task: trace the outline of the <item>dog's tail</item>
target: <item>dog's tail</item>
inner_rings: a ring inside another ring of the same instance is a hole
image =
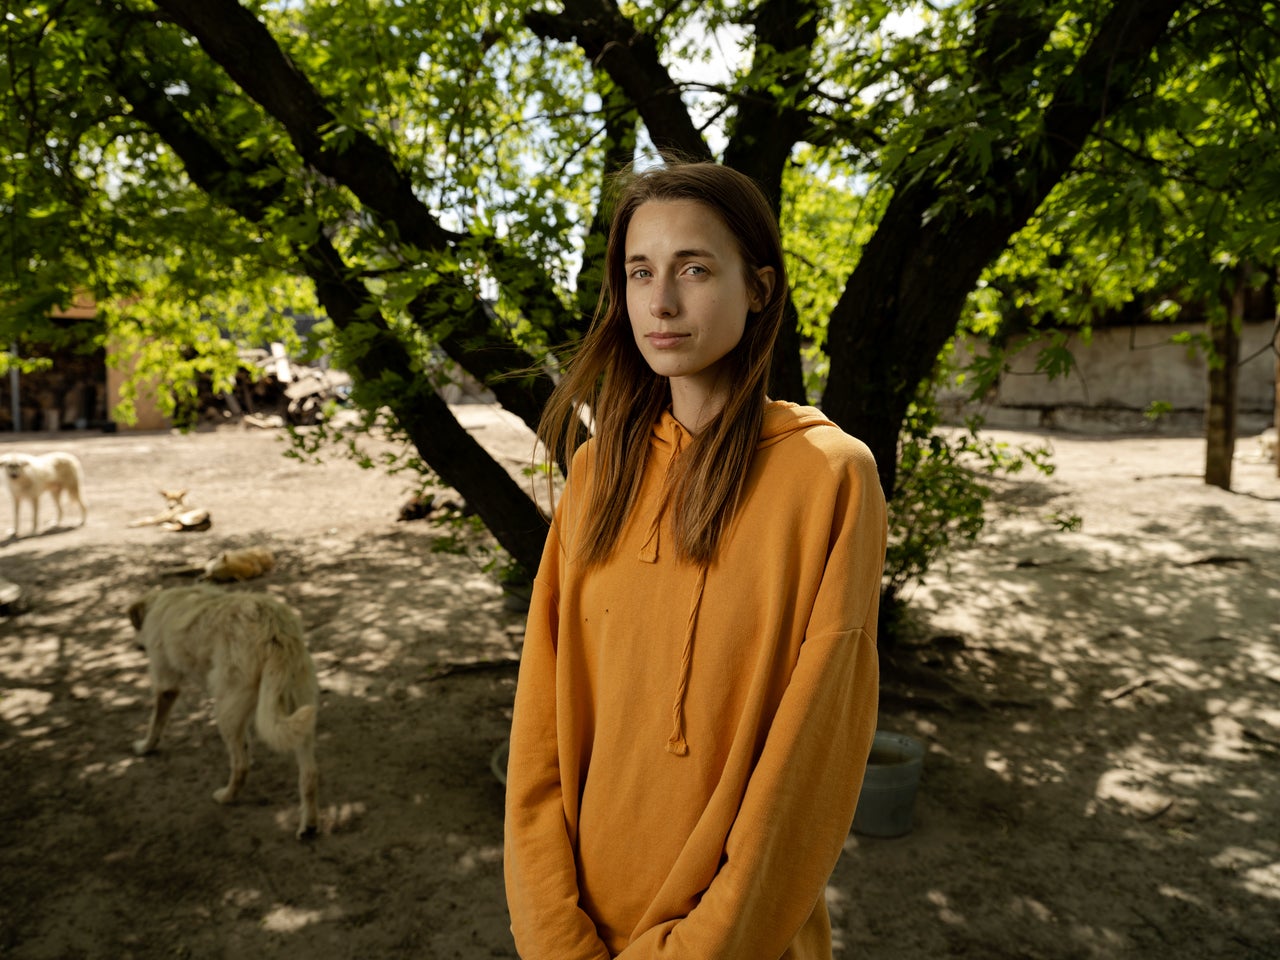
[[[291,610],[279,615],[266,641],[266,651],[260,683],[255,725],[259,737],[267,746],[279,751],[290,751],[315,734],[318,690],[313,663],[303,641],[300,623]]]

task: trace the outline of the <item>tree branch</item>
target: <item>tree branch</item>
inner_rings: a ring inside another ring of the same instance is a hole
[[[362,130],[346,130],[340,138],[333,135],[338,120],[308,79],[295,66],[258,18],[234,0],[158,0],[157,5],[200,42],[202,48],[250,96],[282,124],[302,158],[319,172],[348,188],[385,225],[392,225],[398,239],[428,253],[447,253],[468,235],[443,229],[414,191],[412,182],[384,147]],[[495,371],[499,356],[507,369],[537,370],[537,361],[493,327],[488,313],[472,293],[470,297],[441,295],[455,333],[440,342],[450,357],[484,381]],[[501,403],[531,426],[536,426],[542,404],[553,385],[534,376],[532,381],[487,381]],[[526,271],[521,282],[533,306],[556,317],[552,327],[573,327],[543,270]],[[490,240],[484,246],[501,271],[519,258]],[[429,299],[414,301],[420,310],[430,305]],[[461,294],[460,288],[445,293]]]
[[[711,151],[694,123],[680,94],[680,88],[660,60],[654,37],[637,30],[612,0],[565,0],[560,14],[534,10],[525,15],[526,25],[541,37],[579,45],[594,66],[608,75],[634,104],[654,144],[662,151],[674,151],[689,159],[712,160]]]
[[[458,422],[441,397],[415,370],[412,358],[379,311],[362,281],[347,267],[328,239],[321,234],[297,251],[319,299],[338,331],[349,331],[358,323],[373,332],[353,359],[358,383],[369,385],[390,382],[398,385],[387,402],[399,422],[431,468],[466,497],[491,532],[527,573],[536,570],[545,536],[545,521],[534,502]],[[250,221],[260,221],[282,196],[281,187],[260,191],[246,185],[255,179],[246,161],[230,161],[216,145],[199,134],[164,93],[149,84],[126,56],[119,59],[116,82],[141,118],[173,148],[197,186]],[[467,369],[491,367],[509,372],[515,361],[511,354],[489,357],[451,335],[440,341],[468,359]]]

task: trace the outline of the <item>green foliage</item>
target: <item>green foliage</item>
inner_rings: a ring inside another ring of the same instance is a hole
[[[1078,515],[1061,513],[1061,511],[1056,511],[1047,518],[1059,531],[1064,533],[1073,532],[1078,532],[1083,526],[1083,518]]]
[[[889,539],[885,567],[885,593],[892,601],[900,598],[905,588],[920,581],[955,545],[974,541],[986,525],[986,504],[993,491],[988,481],[1032,469],[1049,476],[1054,470],[1047,447],[1017,447],[982,436],[980,418],[970,418],[963,428],[944,428],[930,388],[926,386],[911,407],[900,440],[899,483],[889,511]]]
[[[1070,175],[1059,182],[1034,217],[988,271],[982,287],[969,299],[972,328],[1007,335],[1035,328],[1084,328],[1126,309],[1130,316],[1152,321],[1171,321],[1215,311],[1230,271],[1242,261],[1270,266],[1280,263],[1280,212],[1274,202],[1280,179],[1275,159],[1280,149],[1280,13],[1274,3],[1232,6],[1235,26],[1193,5],[1180,20],[1175,40],[1131,109],[1117,115],[1085,148]],[[1045,366],[1059,371],[1061,363],[1050,358]]]
[[[870,237],[887,198],[883,191],[858,190],[854,170],[823,151],[803,148],[784,172],[784,193],[786,200],[780,215],[780,227],[804,351],[805,386],[809,396],[820,396],[827,370],[827,321],[865,244]]]
[[[1069,334],[1133,304],[1149,319],[1176,319],[1186,305],[1214,301],[1247,262],[1268,270],[1280,261],[1279,28],[1275,2],[1186,2],[1154,55],[1114,66],[1135,76],[1133,94],[1107,100],[1082,153],[971,293],[966,314],[930,340],[912,375],[898,375],[900,356],[859,356],[874,324],[915,335],[926,321],[892,312],[904,293],[885,277],[884,315],[832,325],[895,201],[925,197],[886,241],[898,263],[920,254],[920,236],[975,236],[960,228],[1010,214],[1022,185],[1039,183],[1059,145],[1045,132],[1054,106],[1090,79],[1074,73],[1115,2],[964,0],[945,4],[880,0],[803,3],[782,27],[767,24],[771,6],[727,0],[665,6],[628,2],[571,24],[576,5],[448,1],[426,4],[347,0],[243,4],[271,33],[262,57],[279,50],[316,99],[303,110],[256,89],[184,27],[178,0],[35,0],[7,8],[0,71],[0,340],[103,346],[133,373],[124,403],[152,384],[166,413],[184,409],[202,379],[224,389],[235,380],[240,348],[282,340],[295,355],[326,356],[356,376],[353,399],[362,416],[346,433],[331,421],[293,440],[295,456],[312,459],[334,444],[367,466],[404,472],[420,487],[436,482],[397,418],[460,363],[536,367],[581,333],[597,280],[603,184],[613,164],[685,130],[709,154],[727,154],[726,137],[754,159],[791,129],[778,155],[782,233],[795,290],[808,390],[820,393],[834,362],[886,371],[886,419],[915,397],[903,425],[889,589],[912,583],[954,543],[977,534],[987,478],[1038,457],[997,449],[975,430],[946,431],[916,381],[953,327],[993,343],[961,376],[979,396],[1007,370],[1009,349],[1037,349],[1039,371],[1054,377],[1070,371]],[[46,316],[84,290],[100,305],[97,327],[67,328]],[[403,446],[391,460],[358,452],[359,434],[378,428]],[[409,187],[390,202],[360,177],[378,161],[378,181],[403,179]],[[334,308],[304,345],[292,317]],[[912,278],[942,275],[936,247]],[[762,104],[763,129],[737,122]],[[793,43],[803,26],[817,27],[812,45]],[[592,30],[614,29],[588,52]],[[31,364],[22,351],[0,363]]]

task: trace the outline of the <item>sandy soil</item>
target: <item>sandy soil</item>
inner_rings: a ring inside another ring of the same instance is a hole
[[[482,567],[484,556],[432,551],[444,526],[396,520],[409,481],[332,456],[319,467],[286,459],[275,431],[228,428],[194,434],[27,436],[0,441],[0,452],[70,449],[82,458],[88,480],[89,523],[0,544],[0,577],[24,586],[30,609],[0,620],[0,956],[19,958],[512,958],[501,883],[501,786],[489,767],[508,725],[523,620]],[[1280,958],[1280,485],[1274,466],[1241,456],[1233,494],[1199,481],[1203,442],[1192,439],[1050,437],[992,431],[1011,442],[1050,441],[1058,473],[1002,484],[987,533],[912,595],[917,623],[902,660],[923,670],[909,683],[886,683],[881,727],[918,736],[928,747],[912,832],[892,840],[852,835],[828,890],[839,957],[908,960],[940,956],[987,958]],[[278,569],[249,585],[286,598],[302,613],[323,686],[320,745],[324,831],[313,843],[293,839],[296,798],[291,758],[260,751],[241,802],[222,808],[209,797],[226,770],[205,698],[186,694],[158,754],[137,759],[128,750],[146,722],[147,677],[123,609],[150,584],[188,582],[169,571],[248,544],[274,549]],[[126,523],[160,508],[159,487],[182,487],[214,517],[210,531],[178,534]],[[529,438],[487,407],[459,407],[466,423],[517,472],[528,457]],[[1062,533],[1053,517],[1080,516],[1080,529]]]

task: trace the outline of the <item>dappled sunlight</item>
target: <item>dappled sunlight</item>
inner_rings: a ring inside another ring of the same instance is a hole
[[[144,758],[129,754],[112,761],[97,761],[86,764],[79,770],[78,777],[84,781],[96,782],[105,779],[117,779],[128,774],[129,770],[138,763],[145,762]]]
[[[26,688],[7,688],[0,699],[0,718],[16,725],[24,725],[30,723],[32,719],[45,713],[52,703],[53,695],[49,691]]]
[[[952,908],[950,898],[941,890],[929,890],[925,896],[925,901],[934,908],[937,919],[946,924],[961,925],[965,923],[965,918]]]
[[[337,919],[341,917],[341,910],[336,907],[325,909],[313,909],[301,908],[289,905],[277,905],[266,912],[261,921],[263,929],[275,933],[294,933],[306,926],[318,923],[328,919]]]
[[[503,855],[503,848],[501,844],[475,845],[472,838],[450,834],[445,839],[449,848],[455,852],[454,871],[463,874],[469,874],[485,867],[501,867]]]
[[[321,816],[321,831],[338,832],[351,830],[358,826],[368,813],[367,805],[362,802],[349,801],[322,807]]]
[[[339,462],[319,468],[282,463],[275,438],[251,434],[156,437],[131,455],[136,438],[74,438],[89,480],[90,523],[64,534],[0,544],[0,575],[24,587],[26,610],[0,622],[0,822],[8,823],[0,870],[22,889],[22,903],[10,911],[20,938],[51,956],[77,956],[88,942],[103,956],[317,956],[357,936],[362,956],[431,955],[438,939],[444,955],[458,955],[447,938],[498,956],[511,943],[501,902],[502,788],[489,771],[489,756],[507,734],[523,618],[484,569],[491,541],[468,533],[467,555],[434,551],[437,539],[457,531],[429,520],[397,523],[405,480]],[[211,794],[227,780],[227,758],[206,692],[184,689],[158,750],[140,758],[130,748],[146,727],[151,695],[146,656],[136,648],[127,605],[155,585],[184,586],[218,551],[247,546],[268,547],[276,558],[274,571],[224,590],[264,590],[299,611],[322,687],[317,737],[320,823],[317,838],[297,841],[298,791],[295,758],[254,745],[249,776],[234,804],[218,804]],[[192,486],[191,501],[212,511],[210,531],[179,535],[126,524],[154,509],[154,485]],[[138,924],[138,903],[164,895],[163,921]],[[456,927],[479,910],[494,920]],[[486,891],[460,904],[461,889]]]
[[[1023,917],[1039,923],[1053,923],[1057,922],[1054,912],[1044,903],[1032,897],[1020,895],[1014,897],[1010,904],[1010,913],[1016,917]]]
[[[1074,923],[1069,926],[1066,941],[1085,953],[1070,953],[1069,956],[1125,957],[1129,943],[1129,939],[1116,930],[1080,923]]]
[[[248,909],[256,906],[264,900],[264,896],[261,890],[254,888],[233,888],[223,892],[222,900],[224,904],[239,909]]]
[[[1243,885],[1249,892],[1275,900],[1280,901],[1280,860],[1276,860],[1270,863],[1256,867],[1249,867],[1243,871]]]
[[[1168,810],[1174,801],[1149,774],[1131,769],[1119,768],[1106,771],[1099,777],[1094,794],[1095,800],[1111,804],[1124,812],[1142,819],[1150,819]],[[1085,812],[1091,815],[1097,813],[1099,806],[1092,802],[1086,806]]]
[[[1226,848],[1211,860],[1212,864],[1222,870],[1239,874],[1242,886],[1252,894],[1274,900],[1280,900],[1280,846],[1273,840],[1264,844],[1266,851],[1236,847]]]
[[[1144,461],[1105,456],[1107,440],[1063,438],[1054,477],[1002,482],[979,541],[956,552],[908,597],[917,631],[905,637],[898,655],[937,676],[906,697],[889,698],[882,726],[919,735],[927,748],[911,834],[887,841],[859,839],[847,846],[830,885],[845,894],[846,942],[861,946],[877,931],[875,879],[887,872],[927,890],[934,925],[912,933],[921,955],[991,955],[990,944],[1022,943],[1019,952],[998,955],[1104,958],[1159,955],[1176,938],[1194,936],[1203,956],[1266,955],[1265,945],[1280,942],[1280,806],[1280,617],[1280,482],[1273,473],[1245,472],[1250,498],[1215,489],[1156,460],[1161,443],[1143,444]],[[1079,528],[1063,531],[1054,520],[1076,514]]]

